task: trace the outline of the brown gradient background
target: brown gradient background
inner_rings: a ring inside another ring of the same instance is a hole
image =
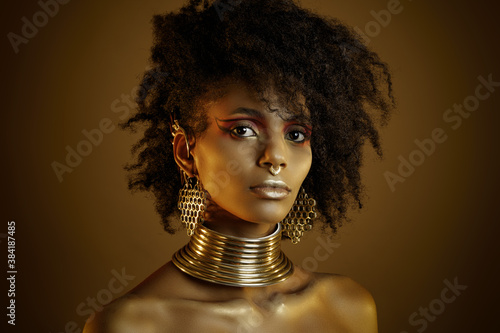
[[[84,137],[81,131],[96,128],[103,117],[119,122],[119,114],[112,112],[110,104],[122,94],[130,94],[147,64],[151,42],[150,18],[154,14],[178,8],[183,0],[126,1],[73,1],[61,7],[58,14],[15,54],[6,37],[8,32],[20,33],[23,16],[31,17],[40,8],[36,1],[2,2],[2,112],[3,172],[1,233],[6,234],[8,220],[16,220],[17,268],[17,326],[8,328],[8,332],[64,332],[66,323],[73,320],[81,329],[86,319],[75,312],[77,305],[107,287],[113,268],[136,277],[127,289],[138,283],[168,260],[174,251],[188,240],[184,233],[171,236],[163,232],[151,198],[141,194],[132,195],[126,188],[126,173],[121,167],[130,160],[129,148],[137,137],[116,129],[111,133],[60,183],[51,168],[52,161],[64,162],[67,144],[74,148]],[[381,131],[386,155],[380,161],[368,150],[363,171],[368,196],[364,210],[352,214],[352,222],[340,229],[335,241],[340,244],[326,261],[320,262],[318,270],[350,276],[368,288],[377,301],[380,332],[418,332],[408,321],[410,314],[440,296],[444,279],[457,280],[469,288],[426,328],[426,332],[490,332],[497,326],[498,306],[498,173],[499,166],[497,128],[499,119],[500,87],[455,131],[441,119],[445,110],[474,92],[480,75],[493,74],[494,81],[500,81],[498,10],[492,1],[445,1],[402,0],[403,9],[369,44],[391,65],[398,107],[388,126]],[[416,147],[413,140],[428,138],[435,127],[443,128],[449,138],[403,183],[398,183],[393,194],[383,177],[385,171],[397,172],[399,154],[407,157]],[[387,0],[367,1],[308,0],[303,5],[362,28],[373,19],[369,11],[386,9]],[[319,234],[310,233],[298,246],[284,245],[288,254],[298,264],[313,254]],[[6,240],[0,237],[2,253],[6,260]],[[5,297],[7,286],[3,277],[1,294]],[[2,312],[2,327],[7,320]]]

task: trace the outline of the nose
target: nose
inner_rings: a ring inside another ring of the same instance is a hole
[[[266,169],[269,169],[273,175],[277,175],[281,169],[286,168],[287,164],[287,157],[286,144],[284,139],[273,136],[268,138],[267,142],[263,143],[263,149],[258,161],[259,166]]]

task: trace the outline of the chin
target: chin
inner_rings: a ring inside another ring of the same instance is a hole
[[[263,203],[261,202],[254,205],[249,213],[251,221],[259,223],[265,223],[270,224],[277,223],[283,220],[287,215],[291,208],[291,205],[285,204],[281,201],[271,201]]]

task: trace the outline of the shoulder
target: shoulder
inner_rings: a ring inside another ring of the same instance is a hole
[[[369,333],[372,332],[377,332],[377,319],[376,306],[373,298],[370,292],[361,285],[350,278],[342,275],[322,274],[316,274],[318,291],[323,302],[330,310],[338,315],[352,331]]]
[[[167,264],[156,271],[132,290],[103,307],[101,311],[96,312],[88,318],[84,328],[83,333],[121,333],[125,332],[136,333],[145,332],[150,330],[152,324],[157,325],[168,332],[168,327],[172,326],[176,320],[172,303],[172,293],[164,287],[170,284],[161,283],[171,274],[165,273],[169,269],[169,265]]]
[[[129,294],[116,300],[104,307],[101,311],[97,312],[91,317],[87,321],[84,328],[83,333],[121,333],[125,332],[134,333],[140,333],[149,331],[153,328],[168,332],[169,328],[173,328],[177,320],[169,300],[139,297],[137,295]]]

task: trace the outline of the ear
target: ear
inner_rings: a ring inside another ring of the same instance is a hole
[[[185,131],[178,131],[174,137],[173,142],[173,150],[174,158],[176,162],[180,169],[184,171],[189,177],[194,177],[195,173],[195,166],[193,157],[189,150],[192,146],[190,144],[189,149],[187,142],[188,138],[184,132]]]

